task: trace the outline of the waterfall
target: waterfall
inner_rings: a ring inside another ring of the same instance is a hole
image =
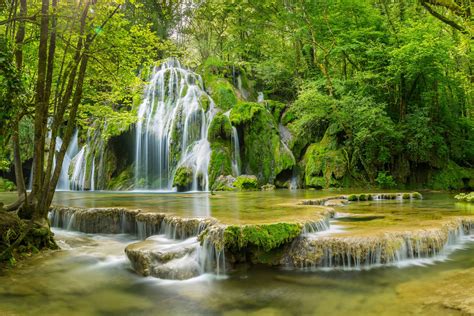
[[[214,105],[212,100],[203,89],[202,81],[200,76],[181,66],[177,60],[170,59],[159,67],[154,67],[150,82],[146,89],[144,99],[138,110],[138,122],[136,126],[135,169],[135,189],[148,189],[171,190],[173,186],[173,178],[177,168],[182,166],[191,168],[193,172],[192,190],[208,190],[208,164],[210,159],[211,149],[207,137],[208,128],[214,114]]]
[[[232,154],[232,160],[231,164],[233,175],[237,177],[241,174],[240,169],[240,145],[239,140],[238,133],[237,129],[233,126],[232,127],[232,135],[231,142],[233,151]],[[230,110],[226,112],[223,114],[229,118],[230,116]]]
[[[233,126],[232,127],[232,142],[233,146],[232,165],[232,169],[235,176],[239,176],[240,174],[240,165],[239,167],[240,161],[240,147],[237,129]]]
[[[73,135],[71,141],[65,154],[58,182],[56,189],[60,190],[70,190],[70,186],[69,171],[70,165],[73,158],[78,152],[78,130],[76,130]],[[62,141],[58,136],[56,143],[59,144],[59,140],[62,145]],[[60,147],[61,145],[59,145],[59,149]]]
[[[264,101],[264,96],[263,92],[258,92],[258,97],[257,102],[259,103],[263,103]]]

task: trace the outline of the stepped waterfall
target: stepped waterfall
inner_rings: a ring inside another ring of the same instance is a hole
[[[143,190],[172,191],[175,186],[173,180],[178,169],[182,167],[192,172],[192,180],[191,191],[209,191],[209,163],[212,150],[208,138],[209,125],[217,111],[214,102],[204,89],[202,78],[197,74],[184,67],[175,59],[170,59],[159,66],[154,68],[137,113],[137,122],[133,129],[135,141],[131,148],[133,157],[130,189]],[[76,130],[67,149],[57,186],[58,190],[90,191],[106,189],[104,172],[105,164],[104,153],[107,145],[101,137],[101,132],[107,129],[106,121],[104,125],[88,131],[85,143],[80,144],[79,139],[80,131]],[[237,129],[232,126],[232,171],[235,176],[240,175],[240,151]],[[59,151],[63,140],[57,136],[55,151]]]
[[[144,99],[138,110],[138,122],[136,126],[135,171],[135,189],[171,190],[173,186],[173,178],[178,167],[186,167],[191,169],[193,173],[193,179],[192,190],[209,190],[208,167],[211,151],[210,145],[207,139],[208,127],[215,113],[214,102],[204,90],[202,80],[200,76],[181,66],[177,60],[172,59],[167,61],[159,67],[154,68],[150,82],[146,90]]]

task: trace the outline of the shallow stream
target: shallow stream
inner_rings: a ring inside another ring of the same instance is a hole
[[[474,239],[469,235],[447,256],[410,262],[408,264],[357,271],[327,270],[306,271],[254,266],[240,268],[223,277],[207,274],[183,282],[140,277],[134,273],[124,253],[125,245],[136,241],[135,236],[88,234],[55,229],[56,239],[63,250],[39,255],[21,263],[13,270],[0,275],[0,314],[73,315],[185,315],[189,314],[222,315],[344,315],[396,315],[405,314],[456,315],[461,313],[457,308],[463,304],[473,311],[474,257]],[[81,193],[59,192],[54,203],[68,206],[97,207],[121,206],[151,210],[170,211],[178,215],[195,216],[213,216],[225,222],[259,221],[263,218],[298,217],[299,212],[310,212],[311,206],[300,209],[291,206],[301,200],[348,193],[344,192],[286,191],[220,194],[213,196],[201,194],[105,193]],[[336,225],[344,233],[380,228],[400,221],[411,226],[420,218],[436,218],[443,216],[474,214],[474,210],[465,204],[455,202],[449,194],[425,194],[422,201],[375,201],[355,203],[336,209],[343,214]],[[351,217],[344,214],[361,217],[357,220],[340,220]],[[9,197],[2,194],[1,201]]]

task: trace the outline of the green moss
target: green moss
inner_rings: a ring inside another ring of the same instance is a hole
[[[273,183],[277,175],[284,170],[291,170],[295,163],[293,155],[281,142],[277,125],[274,120],[271,114],[262,104],[249,102],[242,102],[233,108],[231,112],[230,117],[232,124],[239,127],[243,132],[243,152],[242,161],[243,169],[247,173],[257,175],[260,184],[269,183]]]
[[[200,99],[200,103],[203,110],[207,112],[208,108],[209,110],[210,102],[209,97],[205,94],[203,94]]]
[[[359,201],[366,201],[367,200],[367,196],[364,194],[360,194],[359,197]]]
[[[208,139],[211,143],[218,140],[230,140],[232,132],[232,126],[228,117],[221,113],[217,113],[214,117],[209,127],[208,134]]]
[[[284,103],[278,101],[270,100],[266,100],[265,103],[267,108],[272,114],[275,121],[276,122],[278,123],[280,120],[280,118],[286,106]]]
[[[348,196],[348,201],[358,201],[358,199],[357,195],[353,194]]]
[[[411,195],[408,193],[403,193],[402,195],[402,199],[411,199]]]
[[[132,165],[127,168],[118,174],[120,175],[113,177],[112,177],[108,183],[108,186],[107,186],[109,190],[125,190],[130,189],[133,187],[134,183],[134,175],[132,169]]]
[[[326,188],[334,186],[339,186],[347,171],[347,161],[342,150],[343,149],[337,149],[335,142],[331,137],[324,137],[321,142],[312,144],[307,149],[303,159],[305,174],[305,184],[307,187],[322,188]]]
[[[182,166],[177,169],[173,179],[173,186],[176,186],[178,189],[178,191],[185,191],[190,189],[193,181],[193,172],[191,168],[189,167]]]
[[[242,191],[257,190],[258,188],[258,182],[256,177],[254,176],[246,175],[242,175],[237,177],[234,183],[235,188]]]
[[[219,78],[220,79],[215,79],[208,83],[209,92],[217,107],[218,107],[224,110],[230,110],[233,106],[237,104],[237,98],[235,94],[233,86],[225,79]]]
[[[211,145],[212,152],[211,155],[208,172],[209,174],[209,185],[212,190],[220,190],[223,189],[219,187],[215,187],[216,179],[221,175],[232,175],[232,150],[230,144],[226,142],[220,141],[214,141]]]
[[[225,248],[234,251],[239,251],[248,248],[256,248],[268,252],[285,244],[290,242],[295,238],[301,234],[301,227],[299,224],[277,223],[276,224],[262,225],[234,226],[228,226],[224,232],[224,240]]]
[[[413,194],[412,192],[412,198],[415,199],[422,199],[422,195],[418,192],[414,192]]]
[[[15,191],[16,189],[16,187],[14,183],[13,182],[6,179],[0,177],[0,192]]]
[[[248,123],[253,119],[255,115],[264,110],[265,110],[264,106],[258,103],[250,102],[239,102],[232,110],[230,114],[230,119],[233,125],[239,125],[243,124]]]

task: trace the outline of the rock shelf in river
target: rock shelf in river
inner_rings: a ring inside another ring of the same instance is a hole
[[[335,216],[335,211],[326,205],[342,206],[354,199],[349,196],[339,196],[322,199],[301,202],[308,205],[319,205],[313,219],[255,224],[224,224],[211,217],[181,217],[170,214],[148,212],[123,208],[98,208],[88,209],[65,207],[52,207],[49,216],[52,226],[89,233],[105,233],[109,234],[124,233],[135,235],[142,240],[127,247],[125,251],[135,271],[140,275],[168,279],[188,279],[203,273],[212,273],[223,274],[239,264],[244,263],[260,264],[308,269],[315,268],[329,268],[360,269],[380,265],[397,263],[412,259],[431,258],[441,254],[448,247],[459,242],[463,235],[474,233],[474,217],[443,217],[435,220],[431,219],[422,223],[415,220],[416,225],[407,226],[403,224],[386,229],[360,229],[334,233],[330,231],[330,219]],[[422,198],[418,193],[405,193],[387,194],[371,194],[372,199],[398,199],[403,200]],[[367,200],[368,194],[356,194],[357,200]],[[373,217],[378,219],[384,216]]]
[[[303,205],[311,205],[334,206],[341,206],[349,202],[366,201],[398,200],[411,200],[422,199],[422,195],[417,192],[407,192],[405,193],[364,193],[358,194],[342,195],[317,199],[309,200],[305,200],[300,203]]]

